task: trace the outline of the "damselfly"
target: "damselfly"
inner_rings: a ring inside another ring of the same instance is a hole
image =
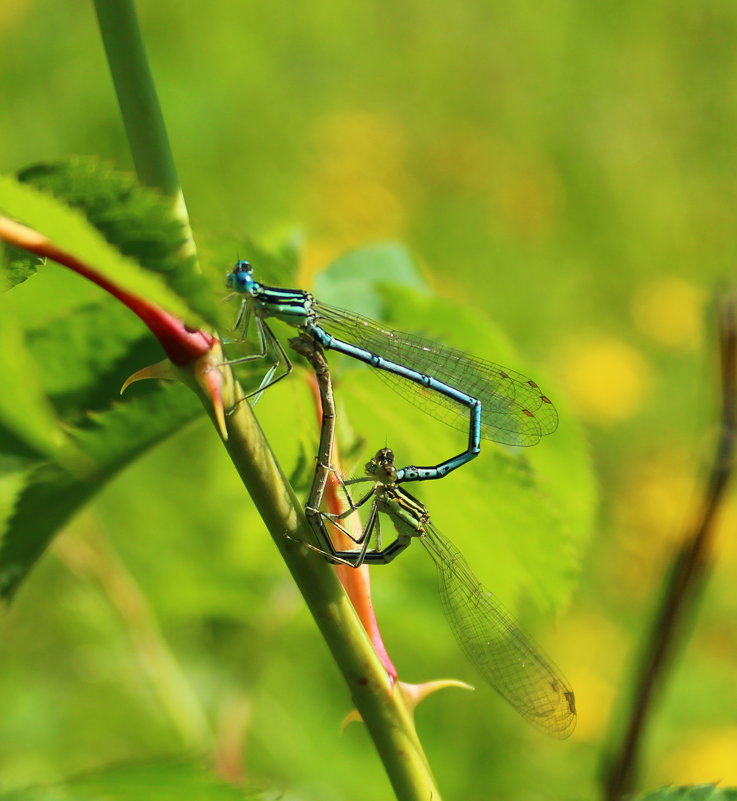
[[[365,317],[321,303],[309,293],[299,290],[270,287],[256,281],[250,263],[240,260],[228,275],[226,286],[244,296],[236,324],[247,335],[250,322],[254,318],[260,348],[258,353],[228,362],[234,364],[272,356],[272,368],[255,395],[283,378],[291,371],[291,362],[265,320],[273,317],[304,332],[324,348],[334,350],[370,365],[401,394],[408,395],[417,406],[456,428],[469,431],[468,446],[464,451],[434,466],[409,466],[397,470],[397,482],[440,478],[477,456],[482,438],[509,445],[527,446],[536,444],[542,436],[554,432],[559,418],[553,404],[534,381],[499,365],[473,357],[461,351],[415,335],[389,329]],[[280,359],[284,359],[284,371],[276,376],[276,368]]]
[[[483,586],[457,548],[441,534],[431,521],[426,507],[397,483],[393,451],[382,447],[366,466],[367,480],[375,482],[373,488],[344,514],[339,516],[321,515],[349,534],[337,521],[370,499],[372,503],[362,534],[356,541],[361,550],[351,551],[336,551],[323,526],[325,549],[310,548],[321,553],[330,561],[357,566],[361,564],[386,564],[416,539],[420,541],[436,566],[442,602],[446,617],[460,648],[486,681],[532,724],[554,737],[565,738],[572,732],[576,721],[575,697],[570,685],[555,665],[525,633],[499,600]],[[390,518],[396,531],[396,539],[385,547],[381,547],[380,524],[382,513]],[[373,537],[377,547],[369,551],[368,546]]]

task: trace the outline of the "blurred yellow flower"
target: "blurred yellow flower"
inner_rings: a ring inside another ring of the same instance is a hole
[[[599,673],[580,666],[574,671],[569,671],[568,675],[574,690],[576,701],[577,720],[574,735],[574,739],[590,742],[597,742],[601,740],[606,730],[615,697],[615,687],[609,682],[605,681]]]
[[[705,476],[698,468],[698,460],[691,449],[673,447],[654,455],[643,457],[638,464],[629,468],[625,481],[616,494],[622,500],[617,506],[614,522],[618,535],[618,546],[608,563],[608,575],[628,589],[630,597],[647,596],[661,577],[671,555],[682,543],[684,536],[689,534],[702,500]],[[733,493],[725,499],[717,519],[713,558],[715,562],[728,568],[737,565],[737,543],[733,535],[737,527],[737,498]]]
[[[26,15],[32,6],[29,0],[6,0],[0,4],[0,31],[11,31],[19,24],[25,21]]]
[[[564,655],[565,670],[575,692],[578,718],[574,738],[593,742],[600,740],[608,725],[615,694],[615,684],[619,677],[627,649],[623,632],[608,619],[599,614],[584,612],[569,616],[556,634],[556,645]]]
[[[333,251],[338,252],[367,241],[401,236],[405,228],[406,212],[404,196],[410,184],[404,165],[406,153],[404,132],[398,123],[387,116],[364,111],[346,111],[331,114],[319,120],[313,135],[315,156],[314,168],[309,177],[305,203],[308,226]]]
[[[579,338],[564,347],[562,353],[563,361],[560,372],[580,416],[590,422],[601,425],[618,422],[634,416],[641,408],[651,383],[651,371],[648,363],[638,350],[624,342],[611,337],[599,336],[591,338]]]
[[[657,343],[666,347],[687,350],[695,349],[699,344],[702,327],[702,319],[704,303],[704,292],[698,287],[680,278],[673,276],[662,276],[640,286],[632,300],[632,313],[636,324],[640,331]]]
[[[302,287],[311,287],[317,274],[334,260],[344,253],[344,247],[339,241],[312,237],[308,237],[304,242],[300,252],[300,258],[298,284]]]
[[[694,506],[699,497],[695,476],[693,454],[674,448],[642,459],[639,464],[630,467],[624,484],[618,493],[621,500],[617,507],[615,523],[621,545],[609,564],[610,573],[627,588],[631,596],[646,596],[651,593],[654,585],[660,581],[668,556],[681,543]]]
[[[664,756],[654,768],[657,783],[680,784],[692,784],[710,782],[719,782],[725,785],[734,785],[737,781],[737,727],[731,726],[702,732],[693,735],[680,745]]]

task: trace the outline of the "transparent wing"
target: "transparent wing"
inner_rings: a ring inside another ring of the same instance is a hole
[[[450,626],[462,650],[488,683],[536,727],[557,738],[567,738],[574,729],[576,720],[575,699],[571,687],[555,665],[531,641],[496,597],[483,586],[473,573],[462,554],[428,522],[421,541],[436,564],[443,607]]]
[[[315,301],[314,308],[326,331],[344,341],[439,380],[479,400],[482,405],[482,437],[503,444],[523,446],[535,445],[542,436],[553,432],[557,428],[558,416],[554,406],[533,380],[500,365],[473,357],[464,352],[412,334],[385,328],[373,320]],[[468,409],[447,397],[389,372],[378,370],[378,375],[417,406],[443,422],[464,431],[468,429]]]

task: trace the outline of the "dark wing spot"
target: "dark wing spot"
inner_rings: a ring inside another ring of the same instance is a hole
[[[526,409],[523,409],[521,412],[529,417],[534,417],[534,414],[530,411]]]
[[[543,403],[547,403],[550,404],[553,402],[546,396],[541,394],[540,399]]]

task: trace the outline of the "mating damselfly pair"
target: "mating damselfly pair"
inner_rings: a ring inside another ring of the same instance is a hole
[[[344,483],[371,480],[374,486],[356,505],[351,502],[346,514],[372,499],[362,535],[354,540],[358,550],[336,551],[326,530],[324,519],[341,528],[340,517],[325,515],[319,511],[332,444],[335,408],[323,409],[323,438],[328,460],[319,459],[307,512],[321,547],[309,546],[333,562],[352,565],[388,563],[417,537],[423,544],[437,567],[440,592],[447,619],[462,650],[483,676],[514,707],[533,724],[555,737],[568,737],[576,723],[574,693],[556,666],[536,647],[495,596],[482,586],[459,551],[434,527],[423,504],[399,485],[406,482],[441,478],[478,455],[481,437],[508,445],[531,446],[558,426],[556,409],[534,381],[501,366],[417,336],[385,328],[368,318],[323,304],[306,291],[269,287],[256,281],[250,263],[239,261],[227,278],[227,286],[244,296],[236,324],[246,336],[253,319],[261,349],[258,353],[230,363],[270,357],[273,365],[255,395],[289,374],[291,361],[265,320],[272,317],[301,330],[316,354],[320,347],[342,353],[376,368],[394,389],[411,397],[419,407],[454,426],[469,430],[468,446],[464,451],[436,465],[395,468],[392,450],[382,448],[367,465],[367,478]],[[397,539],[384,549],[380,543],[380,514],[388,515],[397,531]],[[330,383],[327,367],[316,372],[323,385]],[[303,344],[299,351],[317,365]],[[285,366],[280,376],[275,373],[282,358]],[[368,549],[373,537],[378,547]],[[328,395],[322,392],[324,407]]]

